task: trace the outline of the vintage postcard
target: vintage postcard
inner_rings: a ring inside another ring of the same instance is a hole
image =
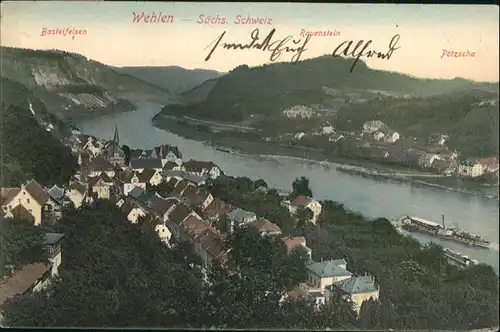
[[[1,5],[0,217],[1,239],[0,322],[5,327],[53,327],[366,330],[499,330],[499,11],[497,6],[276,3],[108,2],[93,1],[35,2],[4,1]]]

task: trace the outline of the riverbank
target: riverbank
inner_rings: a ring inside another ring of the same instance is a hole
[[[194,126],[168,118],[157,116],[153,118],[153,125],[157,128],[168,131],[185,138],[198,141],[217,148],[221,147],[232,150],[237,154],[255,155],[262,158],[283,159],[295,159],[328,167],[334,167],[339,171],[382,180],[404,181],[417,186],[426,186],[442,190],[459,192],[470,195],[479,195],[488,198],[498,198],[498,189],[494,187],[484,188],[479,188],[465,181],[445,178],[436,174],[420,172],[406,168],[398,168],[367,161],[351,160],[339,157],[325,157],[324,151],[320,149],[294,147],[274,142],[263,142],[256,134],[237,132],[222,132],[214,133],[204,126]]]

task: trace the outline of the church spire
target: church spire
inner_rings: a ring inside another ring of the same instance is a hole
[[[117,124],[116,123],[115,128],[113,140],[113,142],[118,143],[119,143],[119,137]]]

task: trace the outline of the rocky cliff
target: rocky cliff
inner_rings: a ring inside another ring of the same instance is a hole
[[[147,100],[164,104],[170,100],[170,94],[167,90],[129,75],[117,72],[107,65],[88,59],[82,55],[60,51],[36,50],[2,47],[1,52],[2,63],[1,68],[2,76],[25,86],[32,91],[33,95],[44,102],[50,112],[65,118],[88,113],[102,113],[134,109],[133,100]]]

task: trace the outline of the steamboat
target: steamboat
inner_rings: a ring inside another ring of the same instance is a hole
[[[461,268],[465,268],[479,264],[479,261],[471,259],[469,257],[458,252],[456,252],[448,248],[444,248],[443,253],[444,255],[447,259],[450,264],[457,266]]]
[[[423,218],[407,216],[402,218],[402,223],[401,227],[405,230],[411,232],[422,232],[430,235],[475,247],[488,248],[491,243],[483,237],[467,232],[456,227],[446,227],[444,221],[444,214],[442,217],[442,225],[435,222],[424,219]]]

